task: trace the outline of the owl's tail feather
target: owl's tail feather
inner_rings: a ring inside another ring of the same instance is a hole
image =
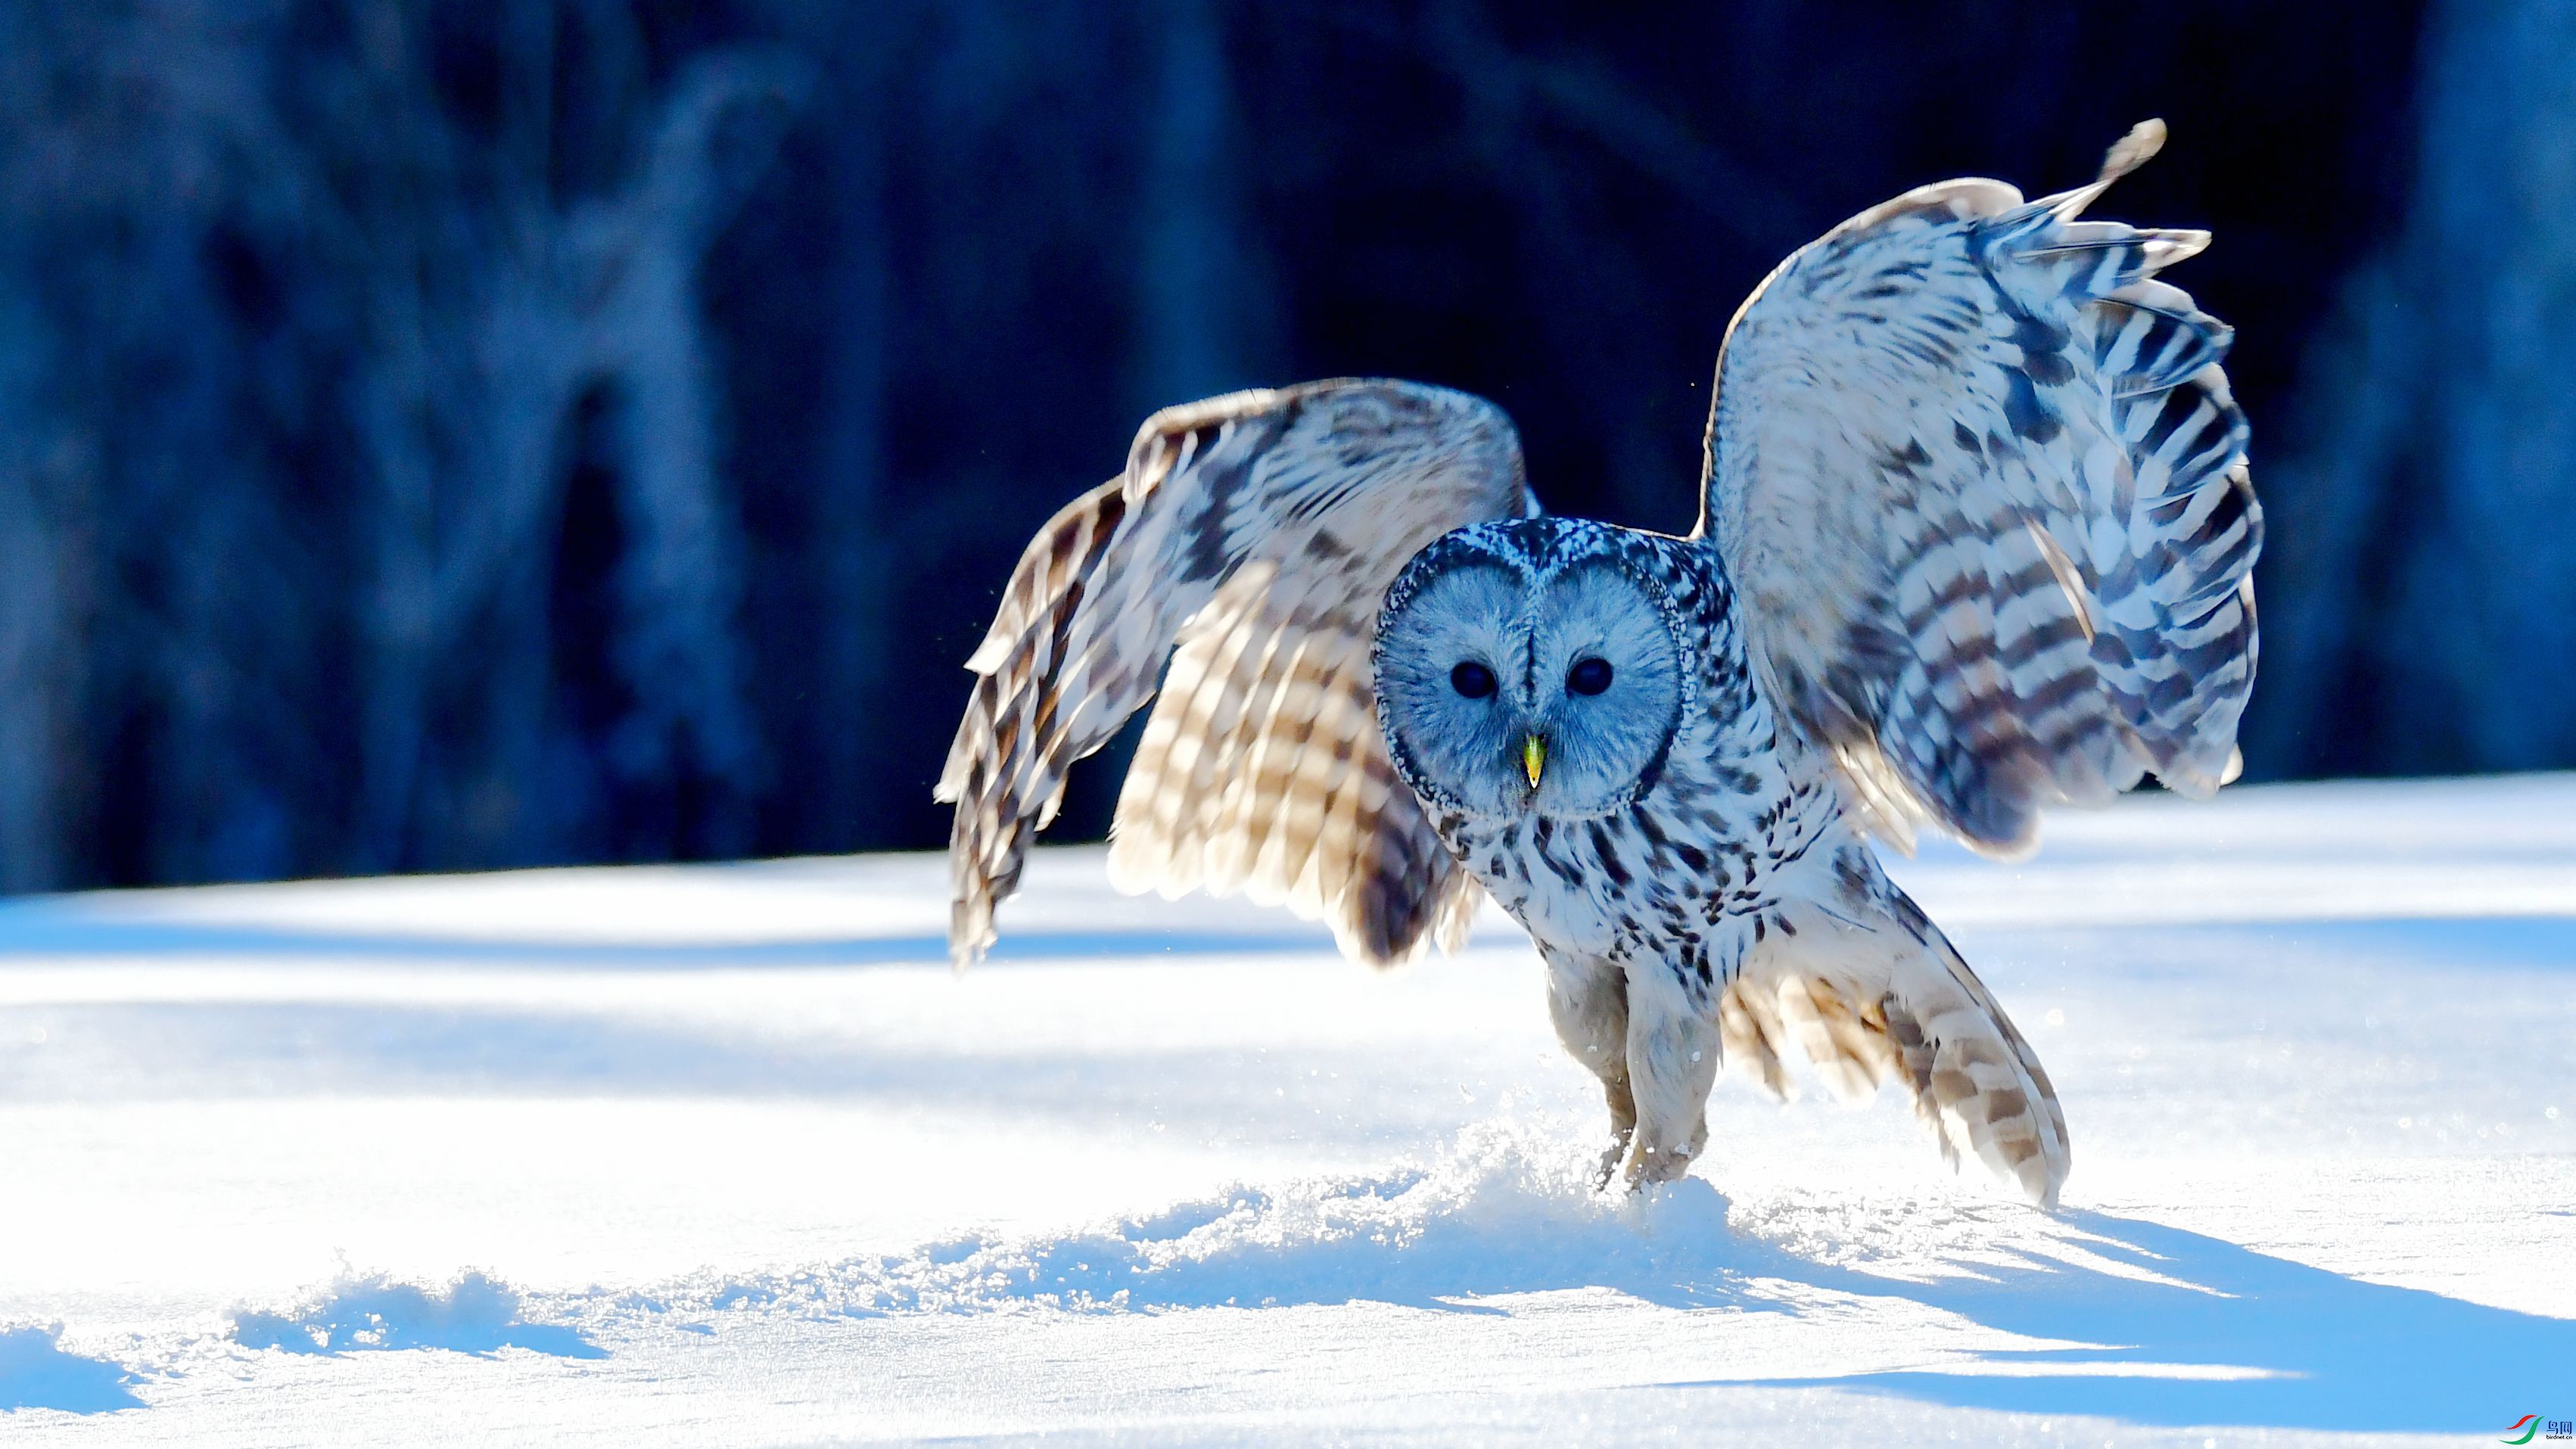
[[[1836,1096],[1863,1101],[1888,1084],[1905,1094],[1953,1167],[1969,1155],[2020,1187],[2035,1205],[2053,1209],[2070,1167],[2070,1153],[2063,1111],[2040,1059],[1966,962],[1912,902],[1882,880],[1866,925],[1820,909],[1802,913],[1796,931],[1772,936],[1721,998],[1719,1023],[1727,1064],[1780,1096],[1789,1091],[1779,1060],[1782,1046],[1796,1044]]]

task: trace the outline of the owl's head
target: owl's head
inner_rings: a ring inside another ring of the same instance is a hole
[[[1479,525],[1447,534],[1416,554],[1391,586],[1380,612],[1374,659],[1381,724],[1398,774],[1431,805],[1482,818],[1596,816],[1624,807],[1652,788],[1694,693],[1693,639],[1670,596],[1619,529],[1583,520],[1545,517]]]

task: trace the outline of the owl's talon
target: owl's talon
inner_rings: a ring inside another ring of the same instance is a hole
[[[1618,1174],[1621,1162],[1627,1154],[1629,1142],[1627,1135],[1623,1134],[1602,1154],[1599,1169],[1592,1184],[1595,1191],[1606,1191],[1614,1177]]]
[[[1648,1186],[1679,1180],[1686,1175],[1696,1154],[1679,1150],[1642,1149],[1628,1159],[1624,1176],[1630,1193],[1637,1192]]]

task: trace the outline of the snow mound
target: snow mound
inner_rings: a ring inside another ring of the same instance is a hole
[[[1244,1185],[1154,1214],[1055,1235],[962,1238],[778,1277],[702,1279],[668,1300],[713,1309],[784,1306],[853,1314],[1010,1311],[1039,1307],[1092,1312],[1373,1302],[1456,1308],[1484,1297],[1578,1289],[1611,1291],[1680,1307],[1743,1301],[1749,1286],[1744,1241],[1727,1231],[1728,1199],[1697,1178],[1638,1194],[1598,1191],[1587,1167],[1596,1155],[1567,1135],[1508,1119],[1472,1125],[1429,1164],[1380,1174],[1307,1177],[1269,1185]]]
[[[94,1413],[139,1406],[141,1401],[128,1386],[128,1373],[118,1365],[68,1352],[59,1346],[60,1325],[56,1325],[0,1328],[0,1412],[42,1408],[78,1413]]]
[[[246,1347],[309,1354],[335,1354],[361,1350],[444,1349],[485,1355],[509,1346],[563,1357],[600,1358],[605,1352],[570,1327],[527,1323],[520,1318],[522,1300],[516,1291],[482,1273],[468,1271],[441,1290],[392,1281],[383,1275],[344,1276],[283,1313],[244,1310],[235,1316],[232,1337]]]
[[[653,1300],[654,1309],[795,1308],[856,1315],[1049,1309],[1099,1312],[1371,1302],[1456,1309],[1504,1296],[1572,1291],[1614,1294],[1667,1307],[1778,1308],[1786,1297],[1842,1296],[1952,1279],[1989,1281],[1998,1271],[2058,1267],[2187,1287],[2096,1250],[2109,1240],[2066,1219],[1978,1196],[1981,1178],[1958,1192],[1764,1184],[1738,1202],[1701,1176],[1636,1192],[1598,1185],[1598,1141],[1568,1121],[1517,1113],[1507,1101],[1498,1116],[1468,1125],[1423,1163],[1387,1171],[1248,1182],[1147,1215],[1034,1236],[974,1235],[775,1276],[700,1276]]]

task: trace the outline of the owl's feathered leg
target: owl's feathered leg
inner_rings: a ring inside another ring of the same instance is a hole
[[[1628,1016],[1626,980],[1621,970],[1613,964],[1542,947],[1548,971],[1548,997],[1552,1021],[1564,1049],[1601,1080],[1611,1117],[1613,1140],[1603,1156],[1596,1186],[1606,1186],[1627,1154],[1637,1119],[1628,1066]]]
[[[1716,1014],[1686,991],[1680,974],[1659,960],[1634,965],[1627,977],[1627,1065],[1635,1106],[1635,1132],[1625,1164],[1625,1178],[1631,1186],[1678,1179],[1707,1143],[1706,1105],[1723,1057]]]

